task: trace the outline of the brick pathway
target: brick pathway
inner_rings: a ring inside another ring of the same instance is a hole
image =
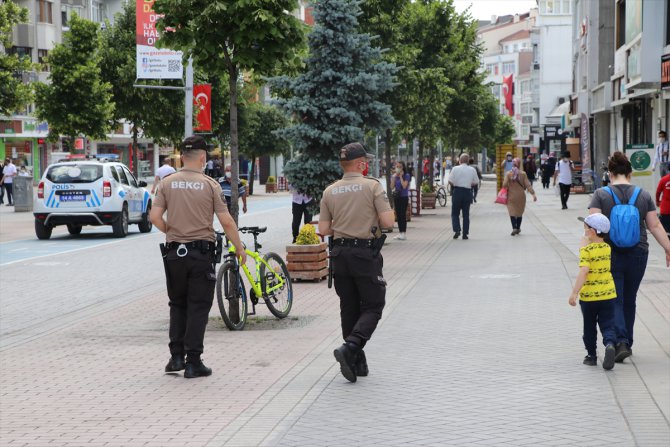
[[[190,380],[161,373],[166,360],[167,310],[164,293],[154,293],[0,351],[0,445],[61,446],[137,446],[448,445],[610,445],[667,446],[670,441],[670,346],[670,297],[667,293],[669,272],[660,265],[660,253],[655,246],[639,299],[635,357],[610,371],[582,366],[581,316],[566,303],[576,270],[576,249],[581,228],[573,209],[561,213],[554,196],[541,191],[540,200],[525,216],[522,235],[512,239],[505,208],[493,205],[492,185],[486,184],[479,203],[474,208],[470,241],[452,240],[447,208],[429,212],[409,224],[407,242],[392,241],[384,250],[385,274],[389,283],[388,304],[380,327],[366,350],[372,374],[353,385],[343,380],[332,357],[332,349],[340,343],[337,296],[322,283],[295,283],[296,298],[290,318],[278,322],[265,311],[242,333],[225,331],[214,307],[206,339],[205,362],[215,370],[210,378]],[[573,196],[570,204],[585,206],[586,197]]]

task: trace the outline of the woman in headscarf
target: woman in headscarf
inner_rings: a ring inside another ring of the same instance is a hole
[[[520,228],[525,207],[526,201],[526,190],[532,195],[533,201],[537,201],[537,197],[527,176],[521,169],[521,159],[515,158],[512,163],[512,168],[505,176],[502,187],[507,188],[508,194],[508,201],[507,206],[513,230],[511,235],[514,236],[520,233]]]

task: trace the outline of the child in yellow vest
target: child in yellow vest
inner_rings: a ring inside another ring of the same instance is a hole
[[[615,361],[615,348],[616,338],[614,324],[616,289],[611,273],[611,248],[604,240],[604,236],[610,231],[610,223],[608,218],[599,212],[580,219],[584,222],[584,234],[580,248],[579,272],[572,292],[569,299],[569,304],[575,307],[578,295],[583,318],[583,339],[587,354],[582,363],[592,366],[596,365],[597,327],[599,325],[605,347],[605,353],[602,365],[604,369],[609,370],[613,368]]]

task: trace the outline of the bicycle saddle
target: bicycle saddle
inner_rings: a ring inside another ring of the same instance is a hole
[[[248,233],[259,234],[265,232],[267,229],[267,227],[260,227],[254,226],[256,227],[243,227],[239,228],[239,231],[244,233]]]

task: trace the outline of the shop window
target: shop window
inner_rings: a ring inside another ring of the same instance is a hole
[[[52,6],[53,8],[52,2],[44,0],[37,0],[36,6],[37,18],[38,22],[42,23],[46,23],[53,24]]]

